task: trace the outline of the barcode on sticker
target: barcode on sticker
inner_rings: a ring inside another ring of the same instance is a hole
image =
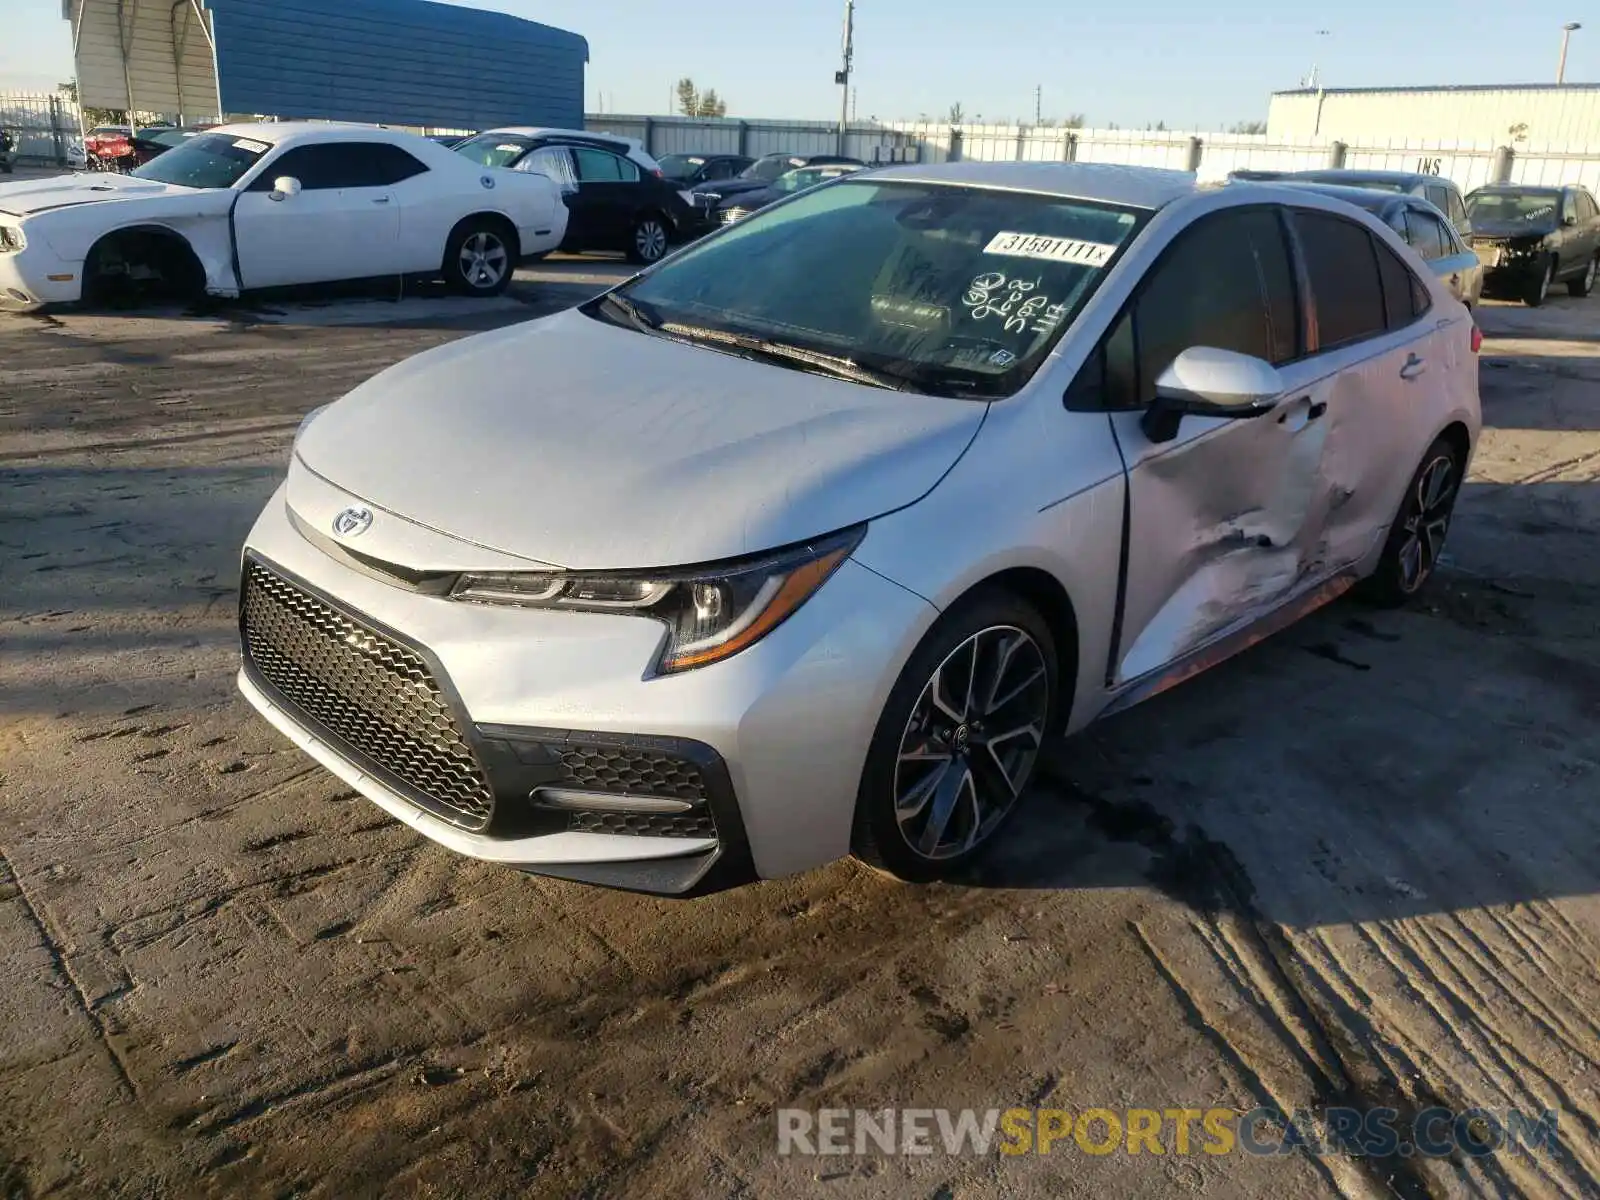
[[[1022,257],[1055,261],[1096,268],[1102,267],[1115,252],[1116,246],[1067,238],[1007,231],[996,234],[984,249],[985,254]]]

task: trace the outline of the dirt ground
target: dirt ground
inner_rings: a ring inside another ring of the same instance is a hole
[[[429,293],[398,299],[359,289],[258,299],[211,313],[0,317],[0,1199],[78,1195],[920,1197],[1600,1195],[1600,617],[1593,601],[1600,576],[1600,299],[1485,309],[1484,439],[1459,509],[1447,568],[1419,609],[1379,615],[1342,602],[1194,681],[1059,747],[1003,850],[960,886],[903,887],[849,863],[692,902],[665,902],[526,877],[452,856],[387,817],[294,751],[235,695],[235,575],[241,538],[279,477],[300,414],[417,349],[569,304],[621,272],[616,264],[556,260],[521,276],[512,297],[476,305]],[[779,1157],[775,1110],[787,1107],[1393,1107],[1407,1114],[1432,1105],[1561,1111],[1558,1146],[1475,1159],[1133,1155]]]

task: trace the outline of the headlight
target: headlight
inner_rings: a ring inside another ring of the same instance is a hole
[[[0,252],[17,252],[25,249],[27,243],[25,235],[20,227],[8,226],[0,226]]]
[[[535,608],[634,614],[664,622],[669,633],[654,670],[669,673],[707,665],[729,657],[762,639],[813,595],[855,548],[866,530],[860,527],[756,559],[676,571],[587,573],[579,572],[463,574],[450,593],[457,600]]]

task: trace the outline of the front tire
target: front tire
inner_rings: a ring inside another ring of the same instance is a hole
[[[460,294],[481,297],[501,295],[510,284],[518,254],[517,237],[504,222],[488,217],[470,217],[459,223],[447,239],[442,271],[449,289]]]
[[[1583,274],[1577,278],[1568,281],[1567,285],[1569,293],[1572,297],[1579,298],[1587,297],[1591,292],[1596,281],[1597,272],[1600,272],[1600,254],[1590,258]]]
[[[912,883],[953,875],[984,851],[1013,812],[1033,772],[1044,737],[1054,722],[1058,691],[1057,650],[1049,626],[1032,606],[1007,591],[989,590],[973,594],[943,615],[912,655],[889,696],[871,742],[858,793],[853,848],[856,857]]]
[[[1544,303],[1555,278],[1556,270],[1556,259],[1552,255],[1546,262],[1543,272],[1538,280],[1529,284],[1524,297],[1525,304],[1530,307],[1539,307]]]
[[[666,254],[670,240],[666,223],[657,213],[647,213],[637,219],[630,234],[628,256],[631,261],[648,265],[658,261]]]
[[[1419,593],[1431,578],[1441,556],[1465,470],[1464,455],[1452,440],[1441,437],[1430,446],[1409,483],[1386,542],[1376,571],[1359,585],[1360,596],[1378,607],[1401,607]]]

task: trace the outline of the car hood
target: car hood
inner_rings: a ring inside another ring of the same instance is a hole
[[[1503,221],[1487,221],[1475,218],[1471,221],[1472,237],[1515,238],[1542,238],[1556,231],[1555,222],[1533,223],[1519,220]]]
[[[681,566],[738,557],[815,537],[911,504],[932,489],[972,442],[987,409],[982,402],[900,393],[794,371],[609,325],[574,310],[436,348],[386,370],[319,414],[296,440],[296,456],[306,468],[372,506],[489,550],[571,570]]]
[[[770,185],[767,180],[735,178],[701,185],[693,190],[696,194],[713,195],[725,197],[745,192],[767,189]]]
[[[194,195],[195,189],[111,173],[95,172],[0,184],[0,212],[21,216],[63,207],[100,202],[136,200],[175,195]]]

